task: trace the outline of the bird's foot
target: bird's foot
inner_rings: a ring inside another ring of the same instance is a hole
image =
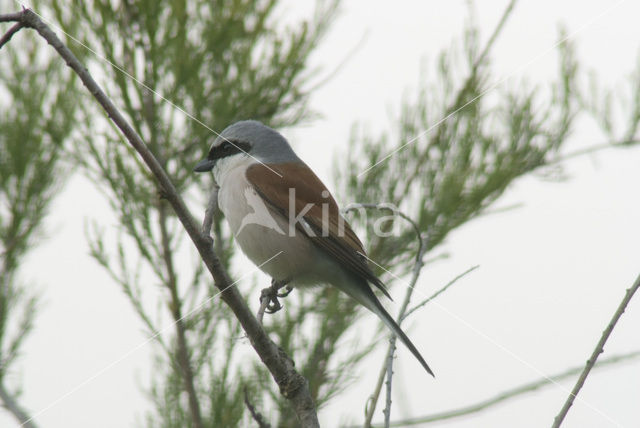
[[[276,295],[278,297],[282,298],[286,297],[293,291],[293,287],[290,285],[288,280],[279,282],[272,280],[272,284],[271,288],[275,287]],[[284,291],[280,292],[281,289],[284,289]]]
[[[260,308],[258,312],[258,318],[261,323],[265,312],[271,314],[272,314],[278,311],[283,307],[278,298],[283,298],[289,295],[294,289],[288,284],[289,280],[276,281],[274,278],[272,281],[271,286],[261,290],[260,301]],[[284,291],[280,292],[284,287]]]
[[[289,295],[293,291],[292,287],[288,285],[289,280],[277,281],[273,279],[272,280],[271,286],[262,290],[260,300],[262,305],[265,300],[267,301],[265,312],[270,314],[274,313],[278,311],[283,307],[278,299],[279,298],[283,298]],[[279,291],[284,288],[283,292]]]

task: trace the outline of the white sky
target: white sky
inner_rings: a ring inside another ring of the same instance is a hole
[[[438,376],[430,379],[405,348],[400,347],[396,365],[393,419],[443,411],[475,402],[505,389],[585,362],[626,290],[640,272],[638,244],[640,236],[638,191],[640,150],[608,151],[573,161],[566,168],[571,180],[554,184],[530,177],[519,180],[495,206],[523,203],[523,208],[482,218],[458,229],[438,251],[451,253],[450,259],[425,268],[418,289],[424,296],[475,264],[482,266],[414,317],[407,330]],[[106,427],[139,425],[147,405],[141,387],[147,386],[150,347],[137,346],[144,341],[140,323],[121,292],[89,256],[84,231],[88,219],[103,218],[108,207],[90,183],[75,177],[55,202],[47,225],[48,239],[30,256],[22,278],[39,283],[45,301],[34,332],[27,342],[15,378],[24,386],[23,404],[34,413],[46,408],[36,419],[42,427]],[[336,76],[313,95],[311,106],[323,116],[310,125],[285,131],[303,159],[332,187],[330,166],[335,154],[345,150],[350,127],[356,121],[374,132],[392,129],[389,111],[397,111],[402,93],[417,87],[421,62],[433,59],[459,35],[466,16],[465,2],[407,1],[392,2],[355,0],[344,3],[338,20],[314,57],[314,64],[331,71],[366,34],[363,44]],[[640,56],[639,2],[521,0],[493,52],[495,76],[498,80],[512,75],[542,84],[554,75],[558,23],[564,23],[575,35],[581,64],[596,71],[603,83],[620,88]],[[566,427],[640,426],[640,362],[592,373],[566,421]],[[574,382],[564,382],[474,416],[446,423],[446,427],[549,427]],[[360,423],[384,350],[382,346],[360,370],[360,381],[319,413],[324,427],[344,422]],[[604,356],[640,349],[640,302],[636,296],[607,344]],[[478,1],[476,10],[485,41],[508,1]],[[575,150],[605,141],[592,125],[581,121],[568,148]],[[372,316],[358,326],[364,338],[378,321]],[[12,418],[0,412],[0,426],[16,426]],[[287,14],[304,14],[299,2],[292,2]],[[397,302],[403,294],[401,283],[391,291]]]

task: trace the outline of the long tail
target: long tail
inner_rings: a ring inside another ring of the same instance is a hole
[[[430,375],[435,376],[425,360],[415,346],[401,328],[384,308],[367,283],[366,282],[355,290],[349,290],[348,295],[349,294],[379,317],[385,324],[405,345],[412,353]]]

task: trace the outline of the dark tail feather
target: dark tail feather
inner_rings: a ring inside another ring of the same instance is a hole
[[[377,309],[376,313],[389,328],[407,347],[430,375],[436,377],[420,353],[405,333],[374,296]]]
[[[368,294],[364,289],[366,296],[366,300],[368,304],[362,303],[379,317],[387,326],[405,345],[412,353],[430,375],[435,376],[425,360],[415,346],[401,328],[384,308],[368,285],[366,287]]]

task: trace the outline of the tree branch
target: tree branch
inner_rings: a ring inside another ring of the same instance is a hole
[[[245,385],[244,392],[244,402],[252,417],[257,424],[259,428],[271,428],[271,425],[266,421],[264,417],[255,407],[250,401],[247,387]]]
[[[383,409],[384,419],[384,424],[385,428],[389,428],[391,420],[392,387],[393,373],[393,362],[396,349],[396,339],[395,335],[391,337],[390,336],[387,357],[385,362],[386,368],[384,371],[386,373],[385,404],[385,408]]]
[[[23,17],[24,9],[22,12],[18,12],[5,14],[0,15],[0,22],[21,22]]]
[[[398,215],[410,223],[416,232],[419,244],[412,273],[412,277],[410,282],[397,318],[398,325],[400,325],[409,315],[435,298],[464,276],[478,268],[480,266],[474,266],[456,277],[432,295],[407,312],[407,308],[409,304],[416,284],[424,264],[424,255],[427,249],[427,238],[421,234],[418,224],[408,216],[389,204],[358,203],[356,204],[351,204],[343,211],[348,212],[360,208],[384,210],[391,211],[394,215]],[[364,428],[370,428],[373,416],[386,374],[387,382],[386,406],[384,410],[385,420],[385,427],[390,426],[390,407],[391,393],[390,395],[393,359],[396,347],[396,339],[395,335],[390,336],[388,350],[373,393],[369,398],[365,412],[365,417]]]
[[[214,216],[218,209],[218,196],[219,188],[217,184],[215,184],[209,198],[205,212],[205,216],[203,220],[202,229],[202,233],[208,236],[210,235],[214,220]]]
[[[9,42],[13,35],[19,31],[23,26],[22,23],[18,22],[7,31],[0,39],[0,49],[8,42]]]
[[[432,137],[432,141],[438,141],[442,140],[442,135],[446,130],[446,126],[440,126],[445,120],[454,115],[482,95],[477,96],[470,101],[468,99],[468,93],[477,81],[479,72],[481,68],[485,63],[488,56],[494,44],[504,27],[516,4],[517,0],[512,0],[505,9],[499,21],[484,47],[481,53],[477,56],[470,69],[468,75],[463,84],[458,91],[453,101],[442,114],[442,119],[433,126],[437,126],[436,134]],[[417,176],[420,172],[419,164],[416,164],[409,176],[413,177]],[[407,180],[402,194],[408,193],[410,185],[414,180]]]
[[[476,413],[506,401],[551,385],[578,374],[583,368],[581,366],[571,368],[559,373],[546,378],[524,384],[504,391],[492,397],[461,408],[419,417],[395,421],[390,424],[391,427],[404,427],[416,425],[420,425],[452,419]],[[612,366],[640,358],[640,351],[636,351],[625,354],[615,355],[600,361],[594,366],[599,369]],[[351,426],[350,428],[356,428],[356,426]]]
[[[216,287],[221,290],[221,297],[237,317],[252,345],[278,385],[281,393],[291,404],[303,427],[319,427],[314,401],[309,392],[308,381],[295,370],[292,360],[272,342],[251,312],[243,298],[235,287],[229,287],[232,282],[213,249],[211,237],[207,234],[202,234],[200,228],[187,208],[168,175],[137,133],[102,90],[84,66],[41,19],[30,8],[18,13],[0,16],[0,22],[13,21],[21,22],[25,27],[33,28],[54,48],[76,74],[137,152],[155,177],[160,187],[195,246],[215,282]]]
[[[199,401],[196,391],[193,370],[186,340],[186,331],[181,308],[182,305],[178,291],[178,284],[173,264],[172,253],[169,241],[169,236],[166,225],[167,217],[165,205],[161,200],[159,206],[159,222],[162,244],[162,252],[165,266],[167,270],[167,277],[165,283],[170,292],[171,299],[170,306],[171,313],[174,319],[174,325],[176,329],[177,343],[177,361],[188,397],[189,407],[191,418],[194,428],[202,428],[203,426]]]
[[[560,427],[575,399],[585,382],[591,370],[595,364],[599,355],[604,351],[604,346],[616,324],[624,312],[631,299],[640,286],[640,274],[635,281],[631,288],[627,289],[625,295],[609,323],[603,332],[601,337],[592,353],[575,385],[559,413],[555,418],[552,427],[556,428]]]
[[[543,167],[551,166],[557,164],[561,163],[573,158],[589,154],[603,150],[611,148],[630,147],[640,144],[640,140],[634,139],[628,139],[630,140],[617,141],[606,143],[598,144],[594,145],[568,153],[565,155],[558,156],[557,158],[551,160],[543,165]]]
[[[0,381],[0,399],[2,402],[3,407],[5,407],[9,412],[13,414],[20,424],[21,427],[30,428],[37,428],[37,426],[30,416],[27,413],[18,403],[13,395],[8,392],[5,387],[4,382]]]
[[[498,37],[502,31],[518,0],[511,0],[511,1],[504,10],[502,15],[492,34],[485,45],[483,50],[474,63],[473,68],[475,70],[477,70],[481,63],[485,60]]]
[[[372,203],[350,204],[344,211],[345,213],[359,208],[374,209],[385,211],[389,211],[410,223],[415,232],[418,243],[418,247],[412,272],[412,276],[397,318],[398,325],[401,325],[404,318],[404,314],[408,306],[416,284],[424,264],[424,255],[427,249],[427,236],[423,236],[418,225],[415,221],[392,205],[383,203],[378,204]],[[391,386],[393,370],[393,358],[396,347],[396,336],[392,334],[389,339],[389,344],[387,354],[385,358],[373,393],[368,400],[368,405],[366,409],[364,427],[370,427],[372,418],[375,411],[384,380],[386,375],[387,379],[386,386],[387,384],[386,405],[384,411],[386,423],[390,422]]]
[[[405,313],[402,319],[404,319],[408,317],[414,312],[434,299],[446,290],[460,279],[480,267],[479,265],[475,265],[462,273],[458,275],[437,291],[426,299],[421,302],[414,307],[410,310]]]

